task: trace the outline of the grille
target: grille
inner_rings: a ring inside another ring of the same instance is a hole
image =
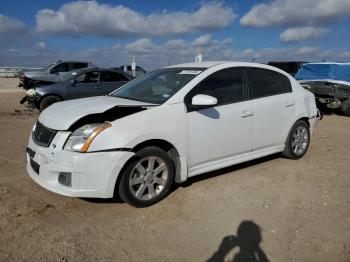
[[[37,122],[35,128],[32,133],[32,137],[34,142],[39,145],[44,147],[48,147],[57,132],[57,131],[50,129],[44,126],[39,122]]]

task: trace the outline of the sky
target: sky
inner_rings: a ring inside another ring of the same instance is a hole
[[[203,60],[257,61],[263,63],[269,61],[304,61],[315,62],[319,61],[350,62],[350,0],[273,0],[267,1],[247,0],[205,1],[178,0],[174,1],[148,0],[113,1],[109,0],[83,1],[44,0],[30,1],[0,0],[0,66],[18,66],[41,67],[57,60],[89,60],[102,67],[112,67],[130,63],[134,55],[138,64],[148,70],[172,64],[193,62],[198,49],[202,50]]]

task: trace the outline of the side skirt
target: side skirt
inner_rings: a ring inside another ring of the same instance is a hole
[[[284,150],[285,145],[278,145],[280,146],[276,146],[249,152],[217,160],[202,164],[200,164],[190,168],[188,177],[190,177],[194,176],[208,172],[237,164],[259,158],[276,153],[281,152]]]

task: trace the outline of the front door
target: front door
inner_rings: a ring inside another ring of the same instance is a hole
[[[244,68],[228,68],[216,72],[209,76],[190,91],[185,98],[185,102],[187,109],[187,122],[189,138],[188,143],[190,175],[195,172],[194,170],[215,162],[220,161],[246,153],[252,150],[253,143],[252,139],[254,132],[254,102],[248,100],[248,89],[246,71]],[[212,96],[218,99],[218,104],[214,107],[196,110],[191,108],[191,99],[198,94],[203,94]]]
[[[75,78],[75,83],[70,86],[67,91],[69,99],[73,99],[87,97],[96,96],[100,95],[100,93],[99,72],[95,71],[91,71],[93,72],[87,72],[82,74]]]

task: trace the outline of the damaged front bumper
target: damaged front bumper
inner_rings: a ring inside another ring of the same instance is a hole
[[[38,108],[40,97],[38,96],[33,96],[35,97],[30,96],[26,96],[28,95],[24,96],[20,101],[20,104],[23,104],[27,107],[33,109]]]
[[[30,137],[27,150],[27,171],[30,177],[39,185],[48,190],[65,196],[76,197],[109,198],[113,197],[116,180],[122,168],[125,164],[134,154],[133,152],[120,151],[87,153],[73,152],[62,149],[71,132],[64,131],[58,131],[48,147],[39,146],[33,140],[31,135]]]

